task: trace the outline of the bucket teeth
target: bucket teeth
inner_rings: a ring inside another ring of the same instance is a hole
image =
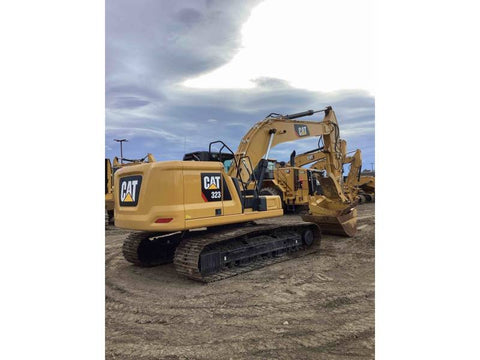
[[[321,228],[322,233],[338,235],[352,237],[356,234],[357,226],[357,211],[358,210],[354,209],[346,214],[341,215],[337,216],[319,215],[308,214],[306,215],[302,215],[302,219],[307,222],[311,222],[316,224]]]

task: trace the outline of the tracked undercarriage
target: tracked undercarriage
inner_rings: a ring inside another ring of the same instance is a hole
[[[134,264],[142,266],[152,266],[173,262],[178,273],[197,281],[210,282],[223,279],[309,253],[309,247],[320,240],[320,228],[314,224],[299,221],[280,226],[273,224],[256,224],[252,223],[239,227],[221,227],[197,231],[164,235],[141,232],[134,233],[128,236],[123,245],[123,252],[126,259]]]

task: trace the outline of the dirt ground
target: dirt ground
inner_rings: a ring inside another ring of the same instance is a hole
[[[374,359],[374,305],[374,288],[375,222],[374,204],[363,204],[358,207],[358,233],[353,239],[324,234],[317,253],[277,264],[214,283],[201,284],[177,275],[172,264],[151,268],[139,268],[128,263],[121,254],[122,242],[128,232],[112,227],[106,230],[106,359]]]

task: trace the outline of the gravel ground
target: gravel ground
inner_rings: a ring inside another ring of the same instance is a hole
[[[374,204],[363,204],[358,207],[358,233],[353,239],[324,234],[316,253],[277,264],[214,283],[204,284],[195,282],[177,275],[172,264],[149,268],[139,268],[125,261],[121,253],[122,242],[129,232],[111,227],[106,230],[106,359],[370,359],[374,358],[375,312],[374,260],[375,252],[375,221]],[[274,221],[284,221],[295,217],[291,215]]]

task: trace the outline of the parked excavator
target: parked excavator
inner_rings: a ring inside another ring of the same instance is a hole
[[[327,154],[324,150],[324,146],[319,147],[297,155],[295,150],[290,154],[290,161],[286,163],[273,160],[269,161],[268,168],[263,184],[262,194],[269,195],[280,195],[286,211],[290,210],[294,212],[303,211],[308,208],[309,201],[311,196],[322,195],[322,189],[319,185],[319,179],[325,176]],[[342,166],[353,162],[354,157],[347,156],[346,151],[346,140],[339,139],[339,145],[342,156]],[[358,178],[361,169],[361,159],[357,159],[360,165],[352,167],[349,172],[350,178]],[[353,183],[349,183],[344,186],[344,191],[348,192]],[[302,167],[311,163],[315,163],[308,169]],[[354,156],[360,156],[360,153]]]
[[[354,151],[356,153],[352,156],[348,156],[346,152],[346,143],[342,144],[343,164],[350,164],[354,163],[354,166],[349,169],[349,174],[352,174],[350,182],[346,187],[355,186],[357,189],[357,199],[358,203],[373,202],[375,201],[375,180],[374,173],[370,172],[362,172],[361,165],[361,155]],[[308,170],[325,170],[325,162],[323,158],[321,158],[313,164]],[[314,151],[312,152],[316,153],[320,150]]]
[[[360,189],[359,190],[358,199],[359,203],[370,202],[374,202],[375,200],[375,176],[369,175],[368,175],[362,173],[358,182],[356,186]]]
[[[129,262],[141,266],[152,266],[173,261],[177,272],[192,279],[205,282],[218,280],[280,261],[283,254],[306,251],[314,242],[319,242],[321,231],[352,236],[356,227],[355,204],[349,192],[344,193],[342,186],[341,167],[342,156],[339,141],[339,129],[335,113],[331,107],[316,111],[311,110],[290,115],[272,113],[252,127],[242,139],[235,154],[222,140],[210,143],[208,151],[186,154],[183,161],[166,161],[137,164],[119,169],[114,176],[118,188],[114,191],[115,203],[115,226],[138,231],[128,235],[123,244],[123,255]],[[268,165],[268,156],[271,148],[278,144],[311,136],[323,136],[326,158],[325,177],[321,184],[327,194],[312,199],[307,221],[293,220],[280,225],[261,221],[264,219],[283,216],[283,209],[280,197],[276,195],[261,195],[261,188]],[[320,112],[324,113],[323,121],[301,121],[296,118],[313,115]],[[220,147],[219,151],[211,151],[214,146]]]
[[[279,195],[282,201],[285,211],[291,211],[295,212],[304,210],[308,207],[309,197],[316,194],[320,191],[317,178],[324,175],[322,169],[318,170],[314,169],[308,169],[301,167],[306,164],[321,159],[325,160],[326,154],[318,148],[306,154],[297,155],[294,150],[290,157],[290,162],[286,163],[273,160],[268,161],[267,171],[263,183],[261,193],[263,195]]]
[[[127,158],[119,159],[118,157],[114,157],[113,162],[113,168],[112,163],[107,157],[105,160],[105,226],[107,226],[114,223],[114,195],[113,193],[114,189],[113,182],[114,178],[113,175],[116,170],[125,166],[129,166],[145,162],[150,163],[156,161],[152,154],[148,153],[144,158],[140,159],[125,159]]]
[[[105,160],[105,226],[107,226],[111,223],[113,223],[114,207],[113,183],[113,170],[111,160],[107,158]]]

